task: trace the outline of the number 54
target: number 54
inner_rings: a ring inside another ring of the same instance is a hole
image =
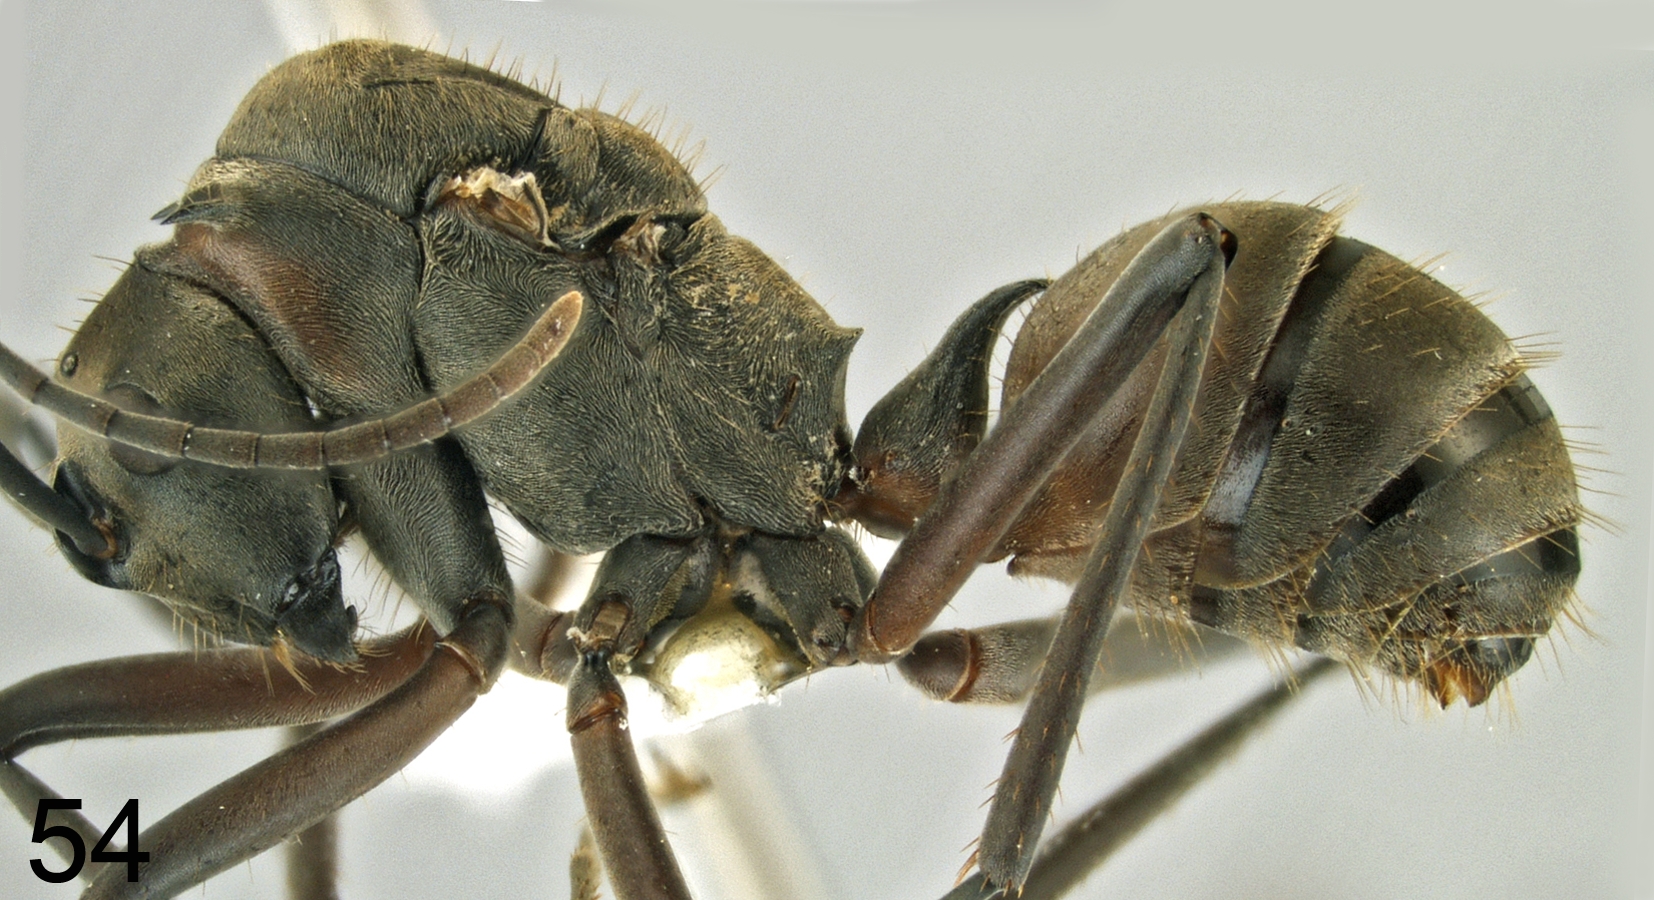
[[[87,852],[82,834],[67,824],[47,825],[48,815],[55,810],[79,810],[83,805],[81,799],[41,799],[38,804],[31,841],[39,843],[54,837],[67,841],[73,853],[67,869],[52,872],[38,857],[30,860],[31,868],[39,879],[51,883],[63,883],[74,879],[81,871],[87,861]],[[138,800],[129,799],[91,851],[90,860],[95,863],[127,863],[127,882],[138,881],[138,864],[149,861],[149,853],[138,850]],[[107,849],[124,821],[127,829],[126,849],[118,851]]]

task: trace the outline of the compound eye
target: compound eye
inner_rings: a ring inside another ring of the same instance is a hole
[[[131,474],[146,476],[158,475],[170,470],[178,464],[178,459],[149,452],[111,440],[108,445],[110,454],[117,464]],[[118,384],[106,389],[103,396],[123,410],[157,416],[166,416],[165,410],[155,398],[143,389],[131,384]]]

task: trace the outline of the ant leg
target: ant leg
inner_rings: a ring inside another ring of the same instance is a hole
[[[576,612],[552,610],[542,589],[518,597],[510,663],[515,671],[536,678],[566,685],[582,657],[571,636],[602,634],[602,647],[622,665],[641,648],[652,629],[669,616],[686,617],[704,605],[712,587],[714,546],[704,538],[686,540],[640,535],[628,539],[607,552],[593,577],[588,596]],[[572,570],[572,558],[551,551],[545,571],[557,582],[548,589],[557,593]]]
[[[39,810],[42,801],[63,799],[60,795],[35,776],[9,759],[0,761],[0,788],[24,817],[47,827],[67,826],[79,837],[82,847],[96,847],[103,832],[76,809],[58,809],[47,812],[44,817],[30,810]],[[68,842],[50,842],[64,862],[72,863],[76,857]],[[87,863],[80,871],[80,878],[88,881],[101,870],[103,863]]]
[[[1187,289],[1188,306],[1172,326],[1168,338],[1168,355],[1100,532],[1065,611],[1000,778],[988,816],[978,859],[989,882],[1020,891],[1044,826],[1103,641],[1120,598],[1128,592],[1133,569],[1188,430],[1221,299],[1226,254],[1219,256],[1224,237],[1218,225],[1200,213],[1189,223],[1169,229],[1140,255],[1121,278],[1123,283],[1162,239],[1194,224],[1194,234],[1207,236],[1207,266]]]
[[[288,840],[285,846],[286,880],[289,900],[339,900],[337,881],[338,847],[338,814],[334,811]],[[297,744],[323,728],[319,725],[299,726],[287,728],[289,745]]]
[[[911,683],[933,699],[961,703],[1013,703],[1022,701],[1032,690],[1059,623],[1055,617],[1002,623],[984,627],[926,633],[907,655],[895,661],[899,671]],[[1159,679],[1232,656],[1251,647],[1245,640],[1175,620],[1138,618],[1137,628],[1115,627],[1108,632],[1088,693]]]
[[[1339,668],[1335,661],[1319,656],[1224,716],[1074,819],[1048,840],[1030,870],[1019,900],[1054,900],[1067,894],[1111,855],[1240,749],[1247,740],[1255,736],[1291,701],[1300,696],[1309,685]],[[1002,895],[1000,888],[990,886],[985,875],[978,873],[945,896],[944,900],[984,900]]]
[[[585,650],[569,682],[568,724],[576,767],[590,828],[618,900],[689,900],[690,894],[650,797],[627,728],[626,700],[610,668],[608,650]]]
[[[1058,624],[1054,618],[1015,621],[973,629],[958,629],[928,633],[904,656],[896,661],[898,670],[913,685],[933,699],[961,703],[1014,703],[1023,700],[1033,688]]]
[[[1155,345],[1188,299],[1204,292],[1214,306],[1221,291],[1223,269],[1233,250],[1232,238],[1206,214],[1195,214],[1161,232],[1136,258],[1065,347],[1010,408],[939,493],[885,568],[875,592],[852,623],[852,643],[861,662],[883,663],[906,652],[968,578],[977,563],[994,547],[1110,398]],[[1214,315],[1201,317],[1207,329]]]
[[[1167,228],[1139,253],[1086,321],[946,485],[889,563],[872,598],[856,617],[853,635],[860,660],[880,663],[907,651],[1019,515],[1098,413],[1164,335],[1169,349],[1107,517],[1056,635],[996,791],[978,858],[990,882],[1016,890],[1026,877],[1102,643],[1166,485],[1189,424],[1223,290],[1223,272],[1234,251],[1233,237],[1208,216],[1197,213]]]
[[[541,560],[530,579],[528,587],[517,595],[511,649],[508,664],[513,670],[532,678],[566,684],[577,662],[577,655],[566,635],[575,618],[571,613],[554,609],[553,605],[574,580],[578,563],[577,557],[540,545]]]
[[[290,657],[287,669],[272,650],[242,647],[136,656],[68,666],[28,678],[0,692],[0,759],[10,760],[35,747],[74,739],[209,732],[318,722],[359,709],[395,689],[425,662],[436,640],[428,627],[419,626],[363,646],[357,663],[346,669],[302,656]]]
[[[187,803],[146,831],[140,838],[151,857],[140,886],[126,883],[121,872],[104,872],[88,890],[85,898],[128,897],[141,890],[144,896],[172,896],[298,832],[357,797],[404,766],[469,707],[501,667],[505,655],[509,612],[483,599],[465,606],[458,624],[409,679],[381,700],[229,779]]]
[[[100,872],[83,896],[86,900],[171,897],[291,836],[364,793],[407,764],[464,712],[499,672],[506,655],[510,629],[508,609],[485,598],[466,605],[453,632],[439,641],[420,669],[388,695],[296,745],[282,751],[201,794],[146,830],[140,837],[142,849],[150,855],[137,883],[125,882],[125,869],[117,867]]]
[[[286,670],[271,651],[251,648],[159,654],[87,663],[40,674],[0,692],[0,787],[26,819],[33,819],[41,801],[59,796],[14,760],[33,747],[81,738],[191,733],[320,721],[355,710],[382,697],[408,678],[430,656],[435,636],[428,628],[416,628],[363,647],[359,664],[348,671],[304,657],[293,658]],[[68,824],[92,847],[102,834],[76,813],[53,812],[51,824]],[[81,874],[90,881],[102,865],[90,865]]]
[[[579,655],[568,635],[575,618],[573,613],[553,609],[531,598],[521,597],[517,601],[509,661],[511,669],[529,677],[566,685],[578,664]]]

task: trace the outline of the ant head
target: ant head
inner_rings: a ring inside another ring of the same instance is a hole
[[[327,473],[231,469],[156,455],[62,424],[53,488],[80,509],[110,540],[109,552],[91,555],[59,532],[59,546],[78,571],[98,584],[155,595],[188,622],[226,640],[269,646],[281,641],[317,658],[343,662],[353,659],[354,610],[344,607],[334,546],[339,532],[339,509]],[[144,268],[141,254],[85,322],[58,362],[57,377],[75,389],[107,399],[126,410],[186,419],[195,424],[256,430],[311,427],[310,408],[283,367],[262,339],[226,302],[194,284]]]

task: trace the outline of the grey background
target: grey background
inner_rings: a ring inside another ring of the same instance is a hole
[[[1444,280],[1494,297],[1490,312],[1508,332],[1553,342],[1562,357],[1534,376],[1577,442],[1600,526],[1587,532],[1582,627],[1564,627],[1493,711],[1430,713],[1382,684],[1364,695],[1345,677],[1315,687],[1271,732],[1137,840],[1077,895],[1087,897],[1642,897],[1635,864],[1652,846],[1638,826],[1648,571],[1651,236],[1654,81],[1647,5],[1392,7],[1383,16],[1296,5],[1026,7],[1015,13],[977,4],[696,4],[677,11],[629,4],[464,2],[380,13],[458,48],[562,73],[565,102],[606,92],[606,109],[632,94],[707,145],[701,172],[726,167],[710,193],[714,211],[785,264],[841,323],[867,328],[850,370],[851,422],[913,364],[963,305],[999,283],[1063,269],[1117,229],[1179,205],[1233,195],[1307,200],[1328,191],[1359,198],[1347,230],[1409,259],[1447,252]],[[29,358],[51,359],[85,309],[138,244],[165,236],[147,217],[177,194],[243,92],[289,50],[264,6],[232,3],[6,3],[1,8],[8,120],[22,122],[5,137],[2,337]],[[723,729],[745,728],[828,898],[926,898],[944,892],[975,833],[1016,712],[931,706],[885,671],[856,669],[823,675]],[[580,811],[567,765],[535,771],[509,796],[469,794],[398,776],[345,813],[346,897],[564,896],[564,864]],[[40,532],[0,508],[0,685],[67,663],[178,646],[122,597],[77,582]],[[1210,667],[1198,678],[1123,692],[1091,706],[1063,786],[1063,819],[1269,679],[1268,665],[1254,660]],[[126,797],[141,797],[146,821],[266,752],[272,739],[257,735],[82,743],[30,753],[25,762],[104,822]],[[982,573],[943,623],[972,623],[1057,608],[1064,591]],[[0,896],[73,897],[30,877],[27,824],[0,822]],[[279,897],[279,869],[261,859],[212,881],[200,897]],[[554,727],[563,709],[553,693],[541,715]],[[312,41],[329,26],[290,25]]]

